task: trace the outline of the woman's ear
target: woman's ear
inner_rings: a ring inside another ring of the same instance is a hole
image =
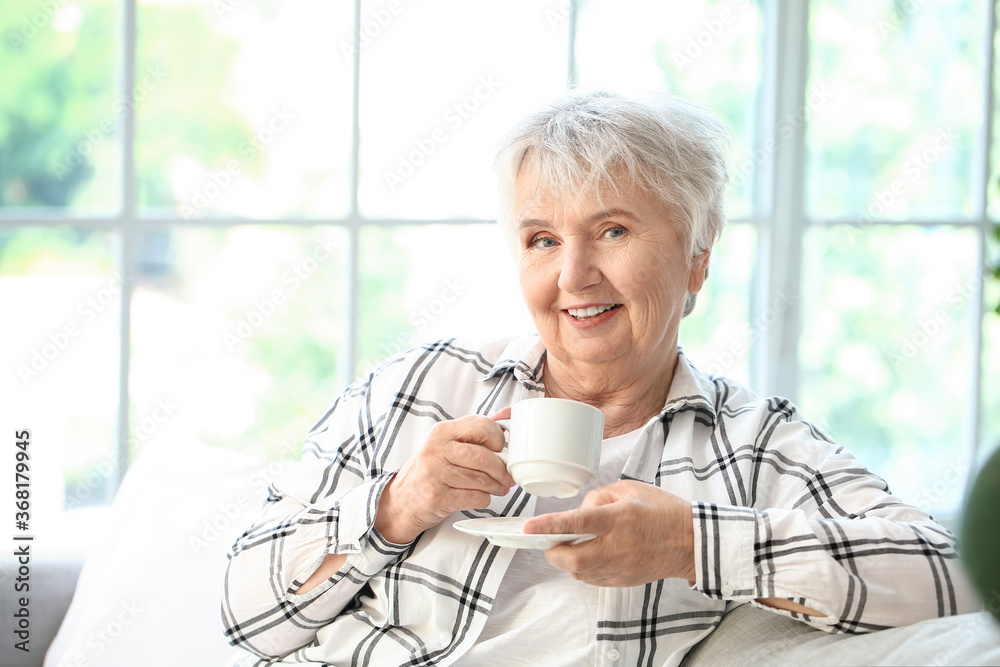
[[[711,254],[710,248],[692,260],[692,264],[689,273],[687,291],[690,293],[696,293],[701,290],[708,276],[709,266],[709,262]]]

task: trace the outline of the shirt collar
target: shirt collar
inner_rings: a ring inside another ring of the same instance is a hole
[[[500,361],[496,362],[480,381],[485,381],[501,374],[512,370],[515,378],[523,385],[527,387],[536,387],[541,385],[546,350],[540,338],[536,335],[513,338],[507,345],[500,357]]]
[[[678,358],[667,399],[660,413],[660,418],[670,413],[679,412],[686,409],[692,409],[702,411],[714,424],[716,416],[714,405],[714,398],[717,392],[713,380],[698,370],[685,355],[682,348],[678,346]]]
[[[710,377],[698,371],[685,355],[682,348],[678,347],[678,358],[667,399],[657,418],[662,419],[665,415],[689,409],[702,411],[714,424],[715,419],[714,398],[716,392],[713,382]],[[479,381],[486,381],[501,374],[512,370],[515,378],[524,386],[538,388],[543,385],[542,373],[546,351],[540,337],[535,335],[512,339],[504,350],[498,362]]]

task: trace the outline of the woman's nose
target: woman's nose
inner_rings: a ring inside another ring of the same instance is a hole
[[[567,244],[564,248],[558,283],[559,288],[564,292],[573,294],[584,293],[596,288],[600,283],[603,277],[592,253],[588,248],[574,247],[574,244]]]

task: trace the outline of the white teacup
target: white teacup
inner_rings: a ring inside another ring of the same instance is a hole
[[[506,463],[508,470],[519,486],[532,495],[545,497],[568,498],[574,496],[596,476],[599,469],[605,417],[600,410],[584,403],[570,400],[553,398],[536,398],[518,402],[512,407],[511,418],[497,422],[510,432],[507,450],[499,454]]]

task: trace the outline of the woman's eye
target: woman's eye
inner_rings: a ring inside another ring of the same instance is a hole
[[[556,243],[554,238],[545,236],[537,237],[532,240],[529,245],[536,248],[548,248],[553,247]]]
[[[625,228],[621,227],[614,227],[605,231],[605,236],[609,238],[617,238],[624,235],[626,232]]]

